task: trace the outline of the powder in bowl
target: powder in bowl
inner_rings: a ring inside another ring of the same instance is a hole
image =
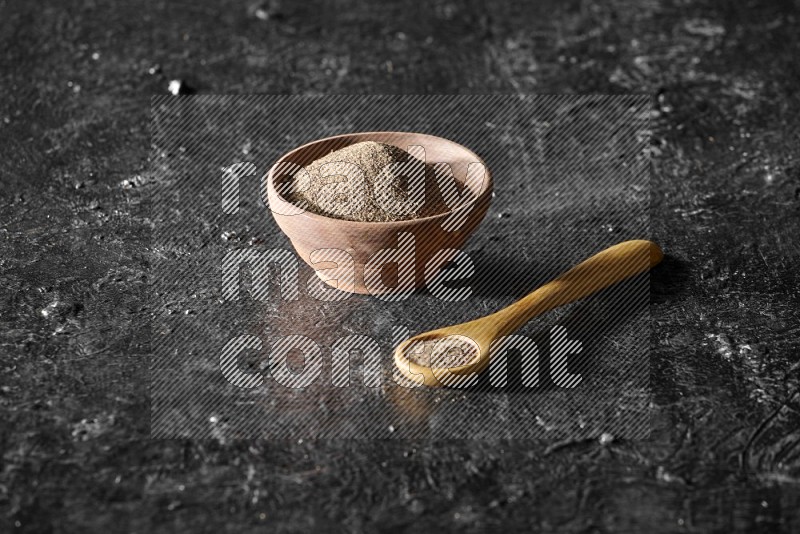
[[[398,147],[383,143],[367,141],[353,144],[332,152],[314,161],[305,168],[305,173],[296,173],[290,185],[291,191],[286,194],[287,200],[313,213],[345,220],[378,222],[414,219],[445,213],[451,210],[444,201],[438,187],[435,167]]]

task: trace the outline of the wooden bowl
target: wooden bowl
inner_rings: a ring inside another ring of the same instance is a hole
[[[378,295],[409,291],[424,285],[439,269],[447,252],[437,253],[446,249],[459,250],[485,216],[492,196],[493,183],[490,171],[481,158],[465,147],[447,139],[425,134],[396,132],[366,132],[325,138],[301,146],[280,157],[267,174],[267,193],[270,210],[282,231],[287,235],[298,254],[329,285],[348,292]],[[286,169],[292,164],[302,168],[332,151],[363,141],[373,141],[394,145],[405,150],[414,145],[424,146],[426,163],[450,163],[455,180],[464,187],[468,164],[481,163],[484,170],[483,180],[471,180],[465,184],[472,194],[472,200],[453,211],[424,218],[385,222],[361,222],[337,219],[302,210],[278,193],[278,186],[289,173]],[[406,233],[413,236],[413,256],[408,254],[380,268],[379,257],[391,257],[391,251],[375,256],[380,250],[395,249],[407,250],[409,239]],[[456,229],[452,226],[455,220],[462,221]],[[409,275],[413,264],[413,280]],[[404,243],[398,242],[402,234]]]

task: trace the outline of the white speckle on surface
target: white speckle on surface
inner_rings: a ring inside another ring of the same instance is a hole
[[[609,445],[610,444],[615,440],[614,436],[610,433],[605,432],[600,435],[598,442],[599,441],[600,445],[605,446]]]
[[[115,424],[115,415],[103,415],[92,418],[85,418],[73,425],[71,434],[74,440],[79,441],[87,441],[98,437],[110,431],[111,427]]]
[[[132,189],[143,185],[146,181],[144,177],[140,175],[136,175],[131,178],[123,180],[119,185],[124,189]]]
[[[674,475],[670,473],[662,466],[658,466],[655,475],[656,479],[662,482],[667,483],[686,483],[681,477]]]
[[[184,85],[182,81],[177,79],[169,81],[168,89],[171,94],[176,96],[180,94],[182,90]]]
[[[46,318],[50,317],[55,314],[56,310],[63,304],[59,301],[55,299],[39,312],[41,315]]]
[[[555,427],[551,425],[548,425],[542,417],[537,415],[535,419],[536,424],[542,427],[547,432],[552,431]]]
[[[707,337],[713,339],[715,343],[718,354],[725,360],[730,360],[733,355],[733,351],[732,346],[728,337],[724,334],[708,334]]]

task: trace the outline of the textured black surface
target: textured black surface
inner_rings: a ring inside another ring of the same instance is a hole
[[[479,2],[363,6],[355,3],[143,3],[108,7],[92,3],[1,3],[0,212],[0,354],[0,530],[254,531],[266,527],[285,532],[339,525],[342,530],[488,529],[499,526],[569,531],[797,531],[800,527],[800,400],[798,258],[800,196],[797,2],[756,2],[719,7],[707,2],[615,2],[605,5],[548,2],[528,7]],[[147,185],[149,94],[166,92],[171,79],[182,79],[197,92],[651,92],[656,94],[652,221],[654,237],[670,255],[652,277],[652,386],[656,394],[654,432],[650,442],[546,444],[452,442],[435,444],[322,442],[318,443],[148,442],[146,277],[150,260],[148,212],[142,204]]]

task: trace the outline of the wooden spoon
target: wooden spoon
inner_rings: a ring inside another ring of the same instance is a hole
[[[490,315],[468,322],[431,331],[414,336],[404,341],[396,348],[394,358],[396,366],[405,377],[416,383],[433,387],[447,385],[457,385],[476,376],[488,366],[491,357],[490,350],[491,342],[512,333],[531,319],[555,308],[581,299],[621,281],[642,273],[657,265],[663,259],[663,253],[657,244],[644,240],[633,240],[620,243],[598,253],[511,305]],[[421,350],[434,351],[434,361],[441,360],[439,355],[453,345],[472,348],[461,353],[459,365],[446,368],[417,363],[424,358],[410,356]]]

